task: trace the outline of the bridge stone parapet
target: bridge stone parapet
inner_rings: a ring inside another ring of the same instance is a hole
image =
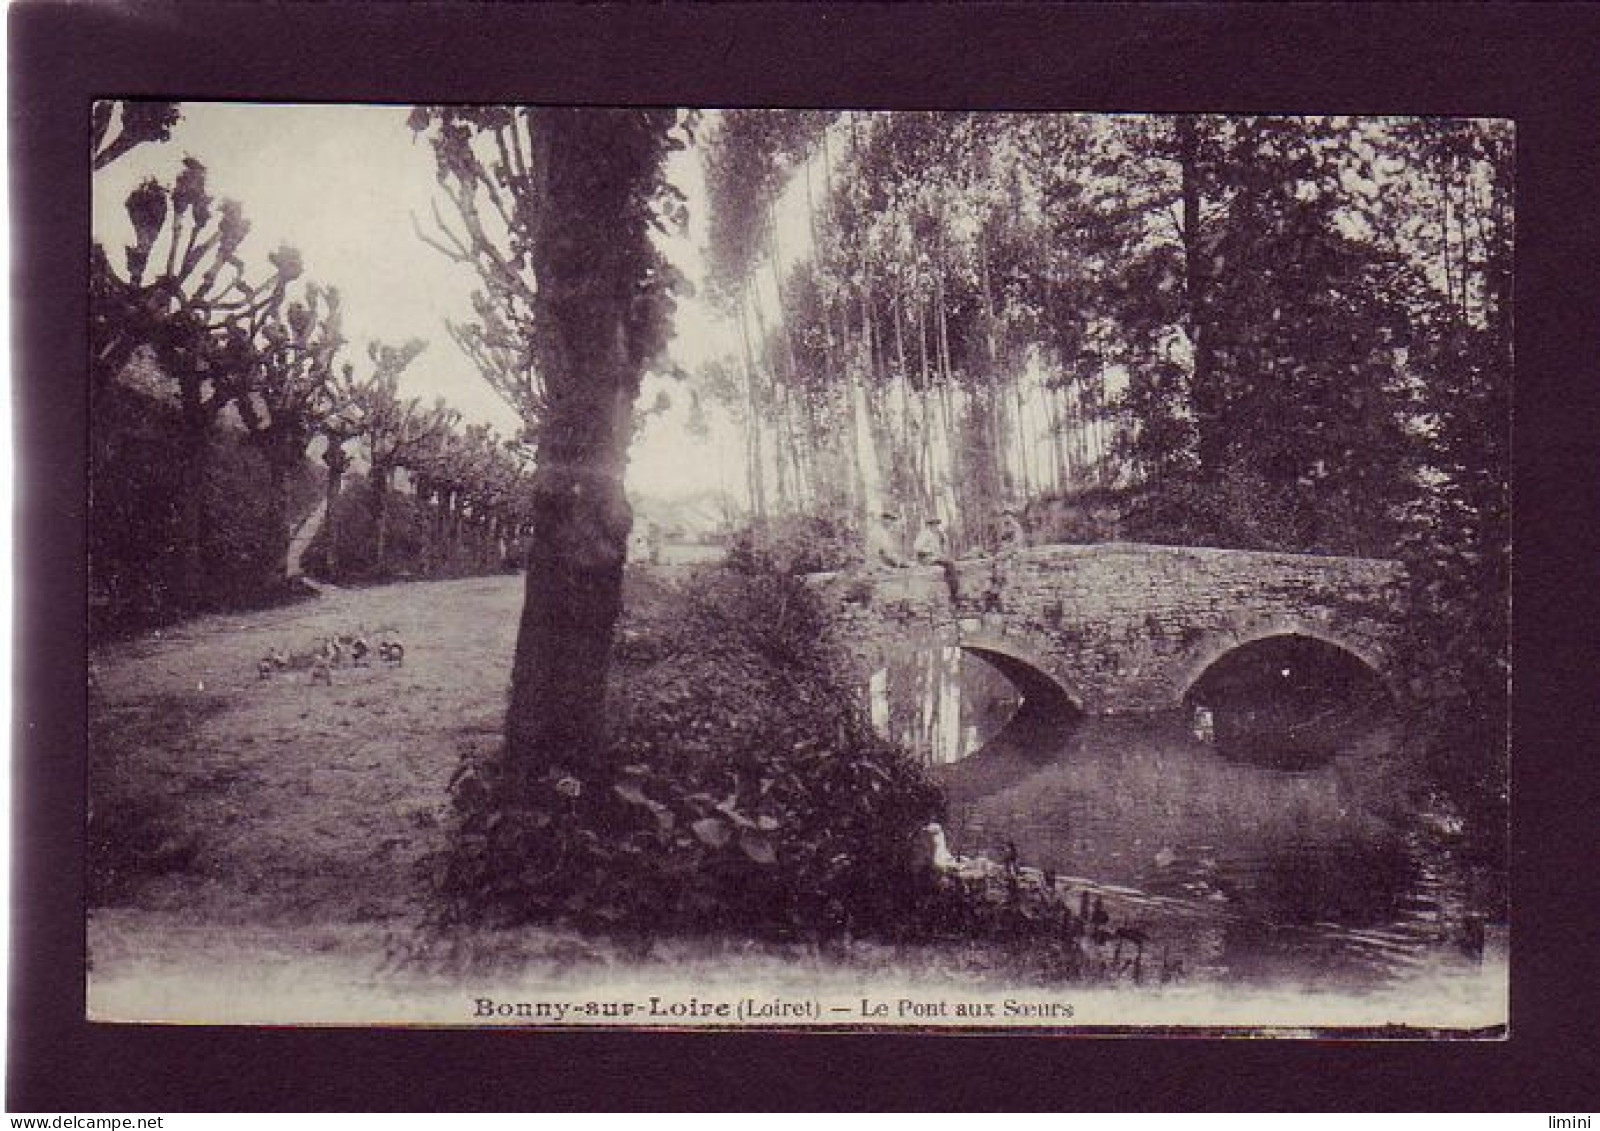
[[[1150,712],[1177,708],[1192,685],[1212,664],[1237,648],[1274,636],[1306,636],[1350,653],[1386,680],[1405,586],[1402,566],[1389,560],[1124,543],[1032,547],[1001,558],[970,559],[955,563],[956,598],[952,600],[946,572],[938,567],[917,567],[876,573],[814,575],[811,581],[826,601],[841,639],[867,674],[908,649],[955,645],[994,663],[1030,697],[1049,685],[1090,715]]]

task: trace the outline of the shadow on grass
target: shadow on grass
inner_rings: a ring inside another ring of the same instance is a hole
[[[110,906],[129,902],[145,880],[186,869],[193,863],[199,847],[197,834],[185,824],[181,793],[196,786],[192,778],[178,772],[174,760],[192,748],[199,725],[228,706],[225,696],[155,694],[126,703],[108,704],[91,695],[89,715],[89,807],[87,827],[87,895],[90,906]]]

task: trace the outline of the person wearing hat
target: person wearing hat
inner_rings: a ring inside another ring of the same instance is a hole
[[[1008,506],[1002,510],[999,527],[998,550],[1001,555],[1009,555],[1027,546],[1027,534],[1016,507]]]
[[[868,568],[873,569],[896,568],[907,564],[901,550],[900,517],[892,511],[886,509],[868,531],[866,553]]]
[[[958,598],[958,580],[954,564],[950,558],[947,539],[942,527],[942,520],[936,516],[930,516],[926,521],[913,546],[913,554],[920,564],[938,564],[943,571],[952,603]]]
[[[931,564],[943,561],[948,558],[947,540],[942,529],[942,520],[936,516],[931,516],[926,521],[923,529],[918,535],[913,546],[913,553],[919,564]]]
[[[1027,546],[1027,532],[1016,507],[1008,505],[1002,509],[996,528],[996,543],[988,589],[984,595],[985,608],[997,610],[1003,607],[1003,595],[1007,582],[1007,576],[1016,554]]]

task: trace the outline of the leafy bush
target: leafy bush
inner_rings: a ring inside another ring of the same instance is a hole
[[[779,516],[755,523],[735,535],[729,553],[737,567],[747,570],[762,568],[795,575],[845,570],[864,561],[862,536],[853,523],[840,516]]]
[[[1209,480],[1178,475],[1131,492],[1124,515],[1124,535],[1137,541],[1300,553],[1322,553],[1385,557],[1394,553],[1396,529],[1382,501],[1376,503],[1325,487],[1314,497],[1303,483],[1271,479],[1246,468],[1231,467]]]
[[[1044,493],[1028,503],[1024,523],[1032,544],[1090,544],[1115,540],[1120,536],[1123,500],[1120,492],[1102,487],[1089,487],[1080,489]]]
[[[90,632],[98,636],[164,623],[182,612],[181,456],[175,413],[148,399],[128,395],[116,398],[98,415],[91,437],[90,484],[91,521],[87,524],[91,610]]]
[[[1409,613],[1397,644],[1396,668],[1408,694],[1407,739],[1409,750],[1465,822],[1467,833],[1461,846],[1468,860],[1500,878],[1489,900],[1503,910],[1507,896],[1503,883],[1509,848],[1509,771],[1508,728],[1510,706],[1509,539],[1503,516],[1496,515],[1475,529],[1457,516],[1454,523],[1407,539],[1401,550],[1407,567]]]
[[[550,918],[613,929],[703,931],[730,929],[776,937],[842,930],[882,932],[904,922],[915,896],[913,834],[940,812],[940,795],[909,755],[876,735],[837,675],[821,610],[801,580],[770,568],[707,567],[676,590],[657,583],[652,594],[630,593],[630,604],[651,606],[650,615],[629,614],[618,650],[613,694],[615,726],[607,771],[550,767],[511,805],[505,804],[500,765],[492,756],[465,759],[452,786],[458,822],[454,846],[438,866],[450,917],[500,922]]]

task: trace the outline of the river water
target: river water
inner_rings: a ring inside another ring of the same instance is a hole
[[[1449,821],[1417,804],[1398,753],[1395,722],[1369,703],[1352,703],[1344,718],[1330,719],[1322,703],[1317,726],[1327,741],[1314,756],[1283,757],[1269,736],[1252,748],[1248,733],[1222,744],[1188,712],[1137,718],[1030,718],[1009,682],[981,661],[949,648],[905,656],[873,679],[874,724],[921,754],[947,789],[947,835],[953,852],[1002,859],[1013,845],[1018,859],[1104,894],[1119,923],[1141,926],[1162,966],[1211,977],[1352,988],[1388,983],[1419,971],[1467,961],[1458,945],[1467,930],[1467,884],[1445,849]]]

